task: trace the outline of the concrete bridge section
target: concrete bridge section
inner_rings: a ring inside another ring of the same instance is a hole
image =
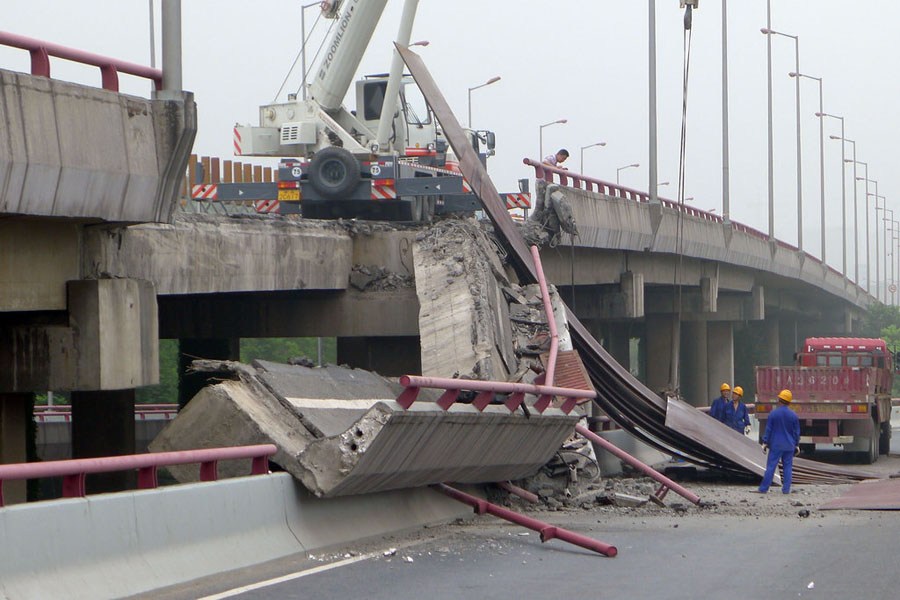
[[[158,382],[158,332],[155,284],[142,279],[95,276],[85,265],[92,262],[84,245],[90,228],[101,223],[166,222],[177,206],[178,189],[196,130],[196,108],[191,93],[173,91],[147,99],[0,69],[0,203],[0,462],[20,462],[26,460],[26,425],[33,392],[72,391],[74,423],[73,442],[76,456],[93,456],[111,440],[133,448],[133,427],[117,426],[133,420],[133,389]],[[12,484],[11,499],[23,498],[23,487]],[[91,423],[91,428],[81,430],[77,423]]]
[[[673,350],[681,355],[677,380],[682,394],[695,405],[704,405],[717,394],[721,381],[734,382],[735,328],[753,324],[764,336],[770,365],[789,361],[806,335],[839,335],[852,333],[872,298],[864,290],[830,267],[788,245],[766,239],[765,234],[735,223],[724,223],[718,216],[668,202],[652,205],[635,192],[608,185],[602,192],[538,181],[537,195],[548,199],[552,192],[562,193],[571,208],[579,235],[564,234],[556,252],[545,252],[546,270],[581,320],[589,325],[620,363],[642,374],[650,389],[661,390],[673,384],[670,368]],[[637,365],[628,343],[639,338],[641,350]]]

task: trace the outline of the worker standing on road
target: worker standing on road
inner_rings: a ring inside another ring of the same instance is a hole
[[[779,460],[782,465],[782,492],[789,495],[791,486],[793,459],[799,452],[800,428],[798,415],[790,407],[792,400],[792,391],[785,389],[778,393],[779,405],[770,413],[763,437],[763,452],[768,454],[766,470],[762,481],[757,491],[761,493],[766,493],[771,485]]]
[[[731,386],[727,383],[722,383],[720,387],[720,396],[713,400],[709,413],[710,416],[721,422],[725,423],[725,408],[731,401]]]
[[[561,149],[554,154],[551,154],[543,158],[542,161],[545,164],[559,168],[564,169],[568,169],[561,164],[569,157],[569,151],[565,149]]]
[[[746,407],[742,400],[743,394],[743,390],[741,386],[735,386],[731,392],[731,402],[725,400],[717,414],[716,418],[736,431],[745,434],[749,432],[750,426],[750,422],[748,412]]]

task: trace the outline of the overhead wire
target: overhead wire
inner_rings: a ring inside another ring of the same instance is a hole
[[[679,393],[679,379],[678,375],[680,350],[680,326],[682,318],[682,282],[684,254],[683,240],[684,218],[684,191],[686,156],[686,130],[692,33],[692,6],[688,3],[685,8],[684,23],[683,52],[683,82],[682,113],[677,181],[677,200],[680,208],[676,212],[676,231],[675,250],[677,257],[673,270],[673,312],[675,316],[672,325],[672,349],[670,365],[670,376],[669,380],[672,385],[672,391],[677,397]]]
[[[287,82],[297,65],[297,63],[303,55],[308,44],[309,40],[305,31],[302,37],[301,46],[285,76],[274,97],[272,102],[276,102],[279,96],[284,89]],[[322,16],[320,11],[309,31],[310,34],[314,32]],[[333,21],[325,35],[323,41],[328,38],[328,33],[334,25]],[[321,49],[321,43],[319,49],[311,62],[314,63]],[[306,83],[302,81],[297,91]]]

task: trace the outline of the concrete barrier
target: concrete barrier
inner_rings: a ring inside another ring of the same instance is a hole
[[[0,599],[35,598],[99,599],[123,597],[225,571],[245,567],[301,552],[309,552],[471,515],[470,509],[426,488],[324,500],[311,497],[286,472],[210,483],[191,484],[155,489],[11,506],[0,510]]]

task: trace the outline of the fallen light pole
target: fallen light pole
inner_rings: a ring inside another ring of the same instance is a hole
[[[588,537],[515,512],[471,495],[444,484],[435,484],[433,487],[451,498],[472,506],[478,515],[489,514],[536,531],[540,533],[541,543],[553,539],[557,539],[591,550],[608,557],[614,557],[618,554],[616,547]]]
[[[692,503],[699,504],[701,500],[698,496],[629,454],[620,449],[600,436],[581,425],[577,425],[575,429],[580,435],[597,444],[614,455],[645,474],[661,484],[659,488],[652,498],[660,503],[670,488],[674,491]]]

